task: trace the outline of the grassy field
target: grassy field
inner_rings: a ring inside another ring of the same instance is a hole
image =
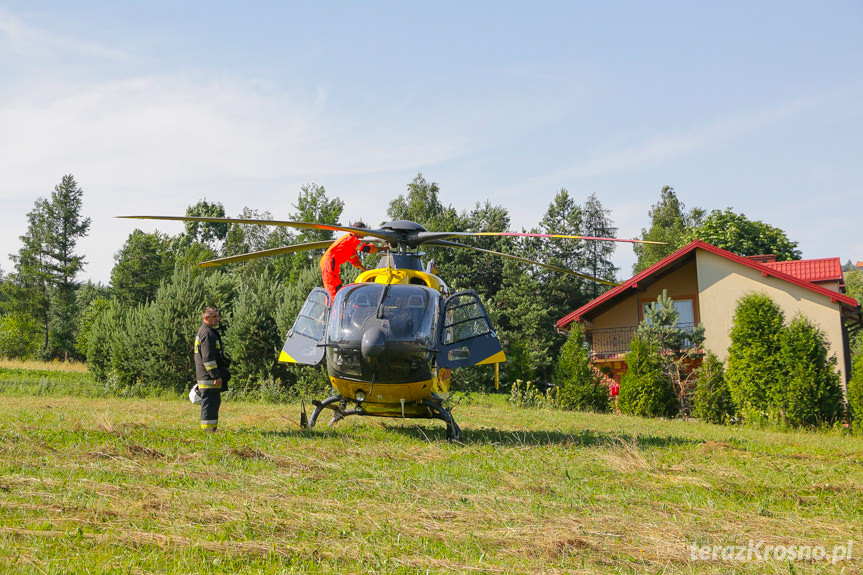
[[[464,432],[462,444],[445,442],[442,422],[353,418],[309,432],[297,428],[299,407],[224,401],[219,434],[204,435],[196,429],[199,411],[185,399],[122,399],[22,393],[20,385],[0,387],[0,573],[262,573],[860,573],[863,562],[863,439],[831,434],[784,433],[713,426],[699,423],[521,409],[508,406],[501,396],[479,398],[454,410]],[[852,560],[838,558],[851,541]]]
[[[45,361],[37,361],[29,360],[25,361],[19,360],[12,360],[4,358],[0,358],[0,369],[6,370],[11,369],[42,370],[66,372],[87,372],[87,367],[85,363],[73,361],[53,361],[49,362]]]

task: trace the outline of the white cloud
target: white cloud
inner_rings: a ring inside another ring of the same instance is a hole
[[[49,31],[31,26],[7,10],[0,9],[0,46],[5,45],[7,49],[6,53],[18,59],[24,58],[29,62],[55,60],[69,58],[71,54],[89,58],[96,58],[103,61],[125,61],[129,59],[129,55],[119,50],[88,40],[68,35],[61,31]]]
[[[126,221],[121,225],[104,223],[113,215],[131,213],[182,213],[186,206],[203,197],[223,202],[234,212],[247,205],[285,213],[303,182],[351,176],[358,177],[404,170],[444,159],[454,151],[446,143],[402,141],[403,134],[356,129],[328,112],[325,89],[315,89],[310,95],[281,92],[265,86],[222,80],[198,80],[174,76],[129,79],[104,83],[56,85],[50,89],[0,101],[0,173],[4,174],[0,197],[4,205],[16,207],[0,213],[2,255],[18,251],[18,237],[26,231],[25,215],[37,197],[47,197],[64,174],[72,172],[85,192],[85,214],[94,218],[90,237],[79,244],[90,262],[89,275],[106,282],[112,258],[89,250],[116,251],[132,229]],[[284,201],[285,186],[289,186],[290,200]],[[1,264],[9,272],[12,263]]]
[[[785,105],[752,113],[721,118],[711,123],[699,125],[689,129],[657,134],[646,141],[605,153],[600,152],[593,157],[564,171],[567,178],[583,178],[637,170],[665,163],[726,145],[736,139],[769,125],[785,121],[804,111],[813,107],[814,101],[799,100]]]

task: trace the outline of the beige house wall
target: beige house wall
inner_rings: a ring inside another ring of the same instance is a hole
[[[790,321],[799,311],[823,331],[830,346],[828,354],[835,354],[842,381],[846,380],[840,304],[831,302],[830,298],[794,284],[771,276],[764,276],[758,271],[701,249],[696,249],[697,277],[701,318],[706,330],[705,347],[723,360],[727,357],[733,316],[737,301],[746,294],[753,292],[762,292],[769,296],[785,313],[786,322]]]
[[[697,273],[696,261],[694,259],[680,268],[670,273],[660,281],[650,285],[644,292],[638,289],[630,290],[630,295],[621,299],[619,303],[610,309],[592,319],[589,325],[589,329],[603,329],[633,327],[637,326],[642,319],[641,309],[644,303],[652,303],[662,294],[663,288],[668,289],[668,295],[673,299],[689,298],[694,300],[693,304],[696,322],[700,321],[698,298],[699,287]]]

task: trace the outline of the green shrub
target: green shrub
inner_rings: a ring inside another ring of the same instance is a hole
[[[278,355],[282,347],[283,339],[276,321],[276,315],[280,297],[281,288],[268,272],[263,272],[250,278],[235,300],[230,325],[224,332],[225,345],[232,361],[231,370],[234,381],[251,379],[262,380],[277,378],[280,374],[275,373]]]
[[[81,313],[78,325],[78,334],[76,338],[76,350],[86,359],[90,356],[88,349],[91,330],[95,321],[101,315],[107,310],[110,304],[106,298],[98,297],[90,301],[83,309]]]
[[[761,412],[767,414],[771,409],[774,395],[779,387],[782,376],[782,368],[778,356],[781,347],[784,315],[781,309],[764,293],[751,293],[742,297],[737,303],[730,334],[730,341],[728,367],[725,376],[732,398],[739,412],[748,413]]]
[[[646,307],[643,321],[639,324],[637,332],[640,336],[656,342],[661,364],[670,382],[671,388],[678,403],[678,410],[688,414],[692,408],[691,361],[702,354],[701,348],[705,337],[705,328],[700,324],[688,329],[678,325],[679,313],[675,308],[673,299],[668,296],[667,290],[663,290],[654,303]]]
[[[14,312],[0,317],[0,357],[24,360],[34,358],[39,350],[43,336],[39,326],[33,318],[22,313]]]
[[[822,331],[802,315],[798,314],[782,333],[780,361],[784,374],[781,388],[777,389],[774,399],[785,422],[793,427],[808,426],[830,426],[843,414],[842,397],[836,365],[836,356],[827,357],[828,345]]]
[[[678,404],[669,378],[660,355],[658,341],[643,334],[636,334],[632,341],[630,351],[626,356],[627,370],[622,379],[618,397],[618,407],[623,413],[648,417],[673,416],[678,412]]]
[[[701,366],[696,372],[696,386],[693,401],[693,415],[707,422],[714,423],[727,423],[735,413],[734,405],[725,378],[723,364],[714,353],[708,353]]]
[[[112,359],[112,349],[117,343],[117,339],[124,332],[126,308],[118,302],[112,300],[106,308],[99,310],[94,310],[91,323],[86,333],[86,345],[82,346],[86,351],[86,357],[88,368],[95,380],[104,383],[108,381],[109,377],[113,372]]]
[[[849,412],[855,430],[859,432],[863,432],[863,354],[856,357],[852,366],[851,376],[847,388],[847,396]]]
[[[292,366],[287,369],[292,373],[294,379],[292,384],[288,390],[288,397],[291,398],[308,400],[312,399],[329,397],[336,393],[330,382],[325,364],[314,367],[304,366]]]
[[[236,295],[236,281],[221,271],[206,275],[197,271],[178,267],[169,281],[163,282],[152,302],[129,309],[114,302],[94,319],[88,338],[88,363],[99,381],[115,380],[119,387],[140,385],[153,389],[180,391],[186,390],[194,380],[193,353],[194,336],[201,323],[201,313],[204,307],[213,305],[222,309],[223,329],[230,325],[230,305]]]
[[[563,409],[602,412],[608,411],[610,400],[609,389],[590,362],[589,354],[583,343],[584,337],[584,328],[581,324],[576,322],[567,340],[561,349],[560,355],[554,371],[555,392],[556,406]]]

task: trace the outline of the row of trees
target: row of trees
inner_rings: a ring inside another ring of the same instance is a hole
[[[194,265],[206,259],[331,238],[333,233],[323,230],[293,230],[285,227],[189,222],[178,236],[134,230],[116,254],[109,287],[74,282],[75,274],[83,268],[83,257],[74,254],[74,241],[85,234],[90,221],[80,218],[82,192],[71,175],[65,177],[50,200],[37,200],[13,273],[3,281],[0,356],[87,359],[97,376],[130,384],[136,378],[172,387],[187,379],[188,343],[199,320],[196,311],[206,303],[221,306],[227,345],[235,360],[235,371],[251,378],[291,378],[274,360],[282,340],[307,292],[318,282],[317,253],[303,252],[202,271]],[[553,331],[553,321],[601,292],[592,282],[569,279],[470,251],[437,248],[431,255],[441,275],[456,289],[476,289],[484,299],[508,348],[512,377],[550,377],[556,353],[564,339]],[[488,202],[476,204],[472,210],[460,212],[441,202],[439,186],[419,175],[388,205],[387,219],[412,219],[430,228],[457,231],[509,231],[510,221],[507,209]],[[614,248],[611,242],[513,240],[497,237],[475,237],[464,242],[477,247],[520,255],[612,280],[617,270],[609,260]],[[565,190],[561,190],[534,231],[612,237],[616,234],[608,212],[594,195],[581,206]],[[304,185],[289,219],[338,225],[343,209],[342,200],[328,198],[323,186]],[[203,200],[187,209],[186,216],[226,217],[223,205]],[[245,208],[239,217],[249,219],[272,219],[272,214]],[[467,370],[462,377],[489,382],[488,370]],[[50,260],[54,243],[63,246],[62,255]],[[261,343],[255,353],[241,351],[252,341]],[[63,223],[48,218],[57,212],[64,216]]]
[[[733,320],[726,370],[714,354],[708,352],[699,369],[693,372],[691,382],[679,376],[686,371],[677,369],[689,350],[700,348],[704,333],[683,332],[673,327],[676,321],[673,305],[660,299],[654,307],[654,320],[664,306],[662,325],[647,320],[639,329],[627,358],[628,370],[621,383],[619,406],[622,412],[646,416],[673,416],[682,411],[712,422],[725,423],[736,419],[758,424],[767,422],[799,427],[818,427],[831,425],[847,414],[834,356],[828,356],[828,343],[822,331],[803,315],[797,315],[786,324],[783,310],[764,293],[751,293],[738,300]],[[672,333],[671,342],[662,338],[662,333]]]
[[[97,376],[130,386],[139,381],[171,388],[185,387],[190,376],[189,345],[204,305],[216,305],[223,309],[223,327],[239,378],[251,381],[278,380],[290,386],[302,381],[304,376],[275,363],[283,339],[308,291],[320,281],[315,252],[302,252],[201,271],[195,264],[207,259],[332,238],[331,232],[270,226],[188,222],[178,235],[134,230],[115,256],[110,286],[75,283],[75,276],[84,267],[83,257],[74,253],[75,242],[87,232],[90,221],[80,216],[82,192],[71,175],[64,177],[49,200],[38,200],[28,217],[29,225],[19,253],[14,255],[15,269],[0,287],[0,356],[86,359]],[[435,247],[429,255],[453,289],[476,289],[481,295],[503,341],[508,358],[504,376],[508,381],[571,378],[571,368],[561,368],[557,358],[565,339],[552,328],[556,320],[603,292],[603,285],[471,251]],[[668,246],[638,245],[636,269],[647,267],[695,236],[744,255],[771,252],[787,259],[801,255],[782,231],[730,211],[686,210],[668,186],[650,212],[651,228],[643,230],[642,238],[666,241]],[[434,230],[489,232],[510,231],[509,211],[487,201],[461,212],[441,202],[439,186],[419,175],[388,206],[387,219],[410,219]],[[548,239],[483,236],[463,239],[465,244],[516,255],[613,281],[618,270],[611,262],[614,243]],[[580,205],[564,188],[557,193],[537,227],[527,231],[576,235],[615,237],[617,232],[609,212],[593,194]],[[308,184],[301,189],[289,219],[338,225],[344,208],[342,200],[329,198],[322,186]],[[186,216],[226,217],[222,204],[202,200],[186,209]],[[480,386],[490,383],[490,369],[465,369],[455,375],[465,384]],[[272,219],[272,214],[245,208],[238,216],[247,219]],[[579,407],[579,392],[566,402],[567,407]]]

